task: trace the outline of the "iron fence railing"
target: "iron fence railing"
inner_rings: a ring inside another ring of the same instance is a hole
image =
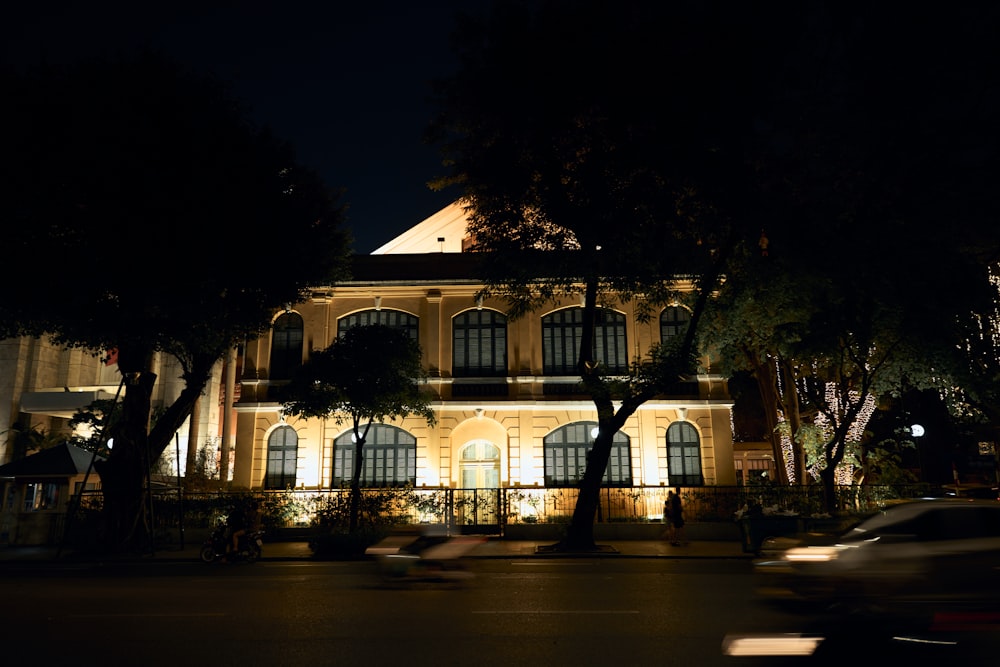
[[[361,490],[359,519],[362,527],[408,524],[446,524],[450,529],[502,534],[506,525],[535,523],[554,524],[570,522],[576,504],[577,488],[514,487],[494,489],[384,488]],[[312,528],[347,529],[349,517],[349,493],[348,489],[194,493],[174,489],[153,491],[148,516],[154,533],[171,531],[180,526],[193,529],[212,527],[225,518],[236,503],[251,496],[259,500],[266,529]],[[791,513],[806,517],[821,515],[822,490],[816,486],[753,485],[749,486],[713,486],[680,488],[688,521],[732,521],[739,511],[758,504],[764,511]],[[596,521],[600,523],[631,523],[660,522],[668,487],[602,488]],[[898,486],[840,486],[836,488],[836,514],[863,514],[877,509],[894,500],[941,494],[942,488],[930,484]],[[103,498],[96,490],[76,499],[80,514],[72,520],[73,525],[95,519]]]

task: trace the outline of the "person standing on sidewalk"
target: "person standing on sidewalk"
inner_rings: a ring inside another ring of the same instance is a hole
[[[668,527],[670,543],[674,546],[680,546],[686,544],[684,529],[685,522],[683,516],[683,507],[679,487],[669,491],[664,508],[664,514],[665,518],[668,522]]]
[[[673,529],[671,519],[671,497],[672,491],[670,491],[663,504],[663,516],[662,521],[665,527],[659,538],[669,541],[672,537]]]

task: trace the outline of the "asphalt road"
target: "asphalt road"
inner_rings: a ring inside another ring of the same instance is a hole
[[[67,567],[0,573],[0,622],[5,660],[24,659],[40,664],[105,665],[109,664],[162,665],[435,665],[472,664],[478,667],[521,665],[783,665],[774,658],[736,658],[723,656],[723,646],[730,637],[815,630],[814,620],[763,607],[753,598],[750,562],[744,559],[631,559],[579,558],[478,558],[468,563],[468,578],[443,582],[385,580],[374,562],[260,562],[252,565],[219,567],[179,561]],[[838,637],[842,649],[868,662],[863,643],[871,637]],[[943,664],[940,653],[919,653],[933,662],[921,663],[908,656],[908,664]],[[837,652],[837,662],[813,657],[804,664],[843,664],[843,652]]]

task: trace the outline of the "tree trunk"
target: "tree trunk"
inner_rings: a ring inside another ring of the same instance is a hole
[[[794,481],[798,484],[804,486],[809,483],[805,453],[799,435],[802,424],[799,399],[795,373],[789,361],[782,358],[779,362],[780,371],[783,381],[784,391],[781,395],[783,410],[789,426],[789,435],[793,458],[793,467]]]
[[[119,368],[123,375],[125,389],[121,403],[121,417],[115,431],[109,434],[113,439],[113,446],[107,461],[95,462],[95,469],[100,478],[104,503],[102,514],[103,524],[100,539],[105,548],[113,552],[133,549],[148,550],[151,546],[151,527],[148,523],[149,509],[148,479],[150,466],[172,442],[176,432],[191,413],[194,403],[203,391],[215,360],[210,353],[194,359],[185,375],[185,387],[179,396],[159,417],[154,428],[150,432],[151,400],[157,376],[152,370],[152,352],[124,345],[119,345]]]
[[[185,478],[194,476],[197,466],[197,459],[200,437],[200,421],[199,417],[200,409],[200,399],[193,404],[190,418],[188,436],[188,447],[186,457]]]
[[[778,429],[779,424],[778,417],[781,403],[778,393],[776,375],[773,365],[767,361],[762,361],[754,355],[748,355],[753,359],[754,371],[765,414],[766,425],[776,469],[776,483],[783,485],[789,485],[788,465]]]
[[[151,461],[155,461],[174,440],[175,434],[189,417],[198,418],[192,417],[195,405],[207,385],[213,368],[219,357],[207,352],[190,361],[189,369],[184,374],[185,386],[176,400],[159,415],[149,434],[149,452]]]
[[[602,403],[606,403],[605,409],[612,409],[609,401],[602,401],[601,394],[604,390],[603,384],[597,374],[593,354],[593,346],[597,307],[597,281],[591,278],[586,285],[578,361],[577,366],[584,384],[590,391],[598,411],[599,433],[588,455],[584,475],[579,484],[579,493],[567,534],[559,547],[569,550],[588,550],[594,548],[593,526],[599,502],[600,485],[609,459],[612,440],[614,433],[601,418]]]
[[[349,501],[349,532],[353,534],[356,532],[359,526],[360,506],[360,498],[361,492],[360,479],[363,468],[363,448],[365,440],[356,431],[355,455],[350,488]]]
[[[610,455],[614,432],[599,423],[599,433],[588,455],[584,476],[579,485],[579,493],[567,534],[562,543],[563,547],[568,550],[589,550],[595,547],[593,527],[599,503],[600,488]]]
[[[831,515],[835,515],[837,511],[835,475],[836,471],[835,466],[826,465],[819,473],[822,486],[823,504],[823,511]]]
[[[583,384],[592,397],[598,417],[599,433],[591,448],[574,511],[566,536],[557,546],[565,550],[590,550],[594,548],[594,522],[599,506],[601,486],[610,456],[615,434],[642,404],[663,388],[647,387],[637,393],[626,395],[616,413],[608,384],[600,375],[593,352],[597,311],[597,296],[601,272],[598,268],[586,283],[578,367]],[[705,308],[711,289],[703,286],[693,311],[678,359],[687,359],[687,353],[694,349],[697,324]],[[717,254],[713,276],[705,284],[714,286],[732,244],[728,244],[726,251]]]
[[[104,501],[102,542],[109,551],[147,550],[151,545],[151,527],[147,522],[148,482],[150,459],[148,436],[148,422],[150,413],[152,389],[157,377],[153,372],[145,371],[126,375],[126,388],[122,402],[122,417],[113,435],[113,445],[107,461],[94,463],[100,477]]]

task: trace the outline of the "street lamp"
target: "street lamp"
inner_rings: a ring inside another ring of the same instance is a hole
[[[923,464],[923,459],[919,441],[918,439],[925,434],[925,428],[920,424],[914,424],[910,426],[910,434],[914,439],[914,445],[916,449],[918,461],[918,465],[920,469],[920,481],[924,481],[926,477]]]

